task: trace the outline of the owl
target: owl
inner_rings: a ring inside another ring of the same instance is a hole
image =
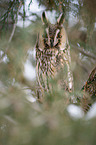
[[[76,98],[79,99],[76,101],[79,101],[85,113],[86,112],[87,112],[95,101],[96,101],[96,67],[92,70],[91,74],[90,74],[88,79],[85,84],[82,88],[81,90],[83,91],[83,97],[79,98],[81,97]]]
[[[60,86],[66,90],[68,91],[72,91],[73,89],[73,77],[71,69],[71,64],[70,47],[65,29],[63,25],[64,21],[64,14],[62,13],[57,20],[58,21],[54,24],[52,24],[47,20],[45,12],[42,13],[43,30],[39,32],[38,37],[37,35],[36,50],[36,63],[37,81],[37,95],[38,99],[42,98],[42,97],[45,91],[46,92],[51,91],[52,87],[49,80],[52,78],[53,79],[57,77],[59,73],[59,75],[63,76],[63,79],[59,80],[57,85],[60,87]],[[65,72],[64,70],[65,67]]]
[[[96,67],[92,70],[91,74],[90,74],[88,79],[85,84],[82,88],[82,90],[83,90],[88,93],[89,93],[92,98],[92,99],[96,99]]]

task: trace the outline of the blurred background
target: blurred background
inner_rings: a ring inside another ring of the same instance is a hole
[[[65,19],[64,26],[67,32],[71,50],[72,65],[71,67],[73,72],[74,80],[74,87],[76,95],[81,95],[80,91],[83,86],[87,80],[91,72],[96,66],[96,0],[44,0],[0,0],[0,145],[14,145],[21,145],[25,144],[30,145],[41,145],[46,144],[59,145],[57,144],[66,145],[74,144],[87,145],[95,145],[96,140],[95,136],[96,130],[95,128],[96,114],[95,112],[95,117],[92,117],[92,110],[91,113],[91,119],[89,119],[89,112],[85,115],[80,106],[75,106],[75,110],[72,105],[69,107],[70,102],[68,102],[68,95],[55,87],[52,94],[45,94],[46,98],[44,104],[39,104],[36,100],[36,81],[35,58],[35,46],[36,42],[37,34],[42,28],[42,24],[41,17],[43,11],[45,11],[49,21],[54,24],[60,13],[64,12]],[[74,115],[70,114],[70,108],[73,109]]]

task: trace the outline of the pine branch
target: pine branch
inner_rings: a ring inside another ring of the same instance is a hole
[[[90,52],[91,53],[86,52],[86,50],[85,52],[83,47],[79,47],[74,45],[71,45],[73,49],[77,50],[84,55],[90,57],[92,59],[96,60],[96,56]]]
[[[16,27],[17,19],[19,12],[19,11],[21,7],[21,2],[18,8],[18,10],[16,16],[15,23],[14,23],[12,32],[8,41],[8,43],[10,43],[14,35],[14,34]]]
[[[16,28],[17,20],[20,8],[21,8],[22,2],[20,2],[17,12],[15,20],[11,34],[8,41],[8,45],[5,50],[5,51],[0,59],[0,64],[2,61],[2,59],[5,55],[6,54],[9,47],[9,45],[11,42],[14,35],[15,30]]]
[[[5,21],[5,20],[8,16],[8,15],[11,11],[12,7],[13,8],[15,1],[15,0],[12,2],[10,2],[7,12],[6,11],[2,17],[1,15],[0,22]]]

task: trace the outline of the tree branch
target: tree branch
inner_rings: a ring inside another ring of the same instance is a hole
[[[17,19],[19,12],[19,11],[21,7],[21,2],[18,8],[17,14],[15,15],[17,15],[15,21],[15,23],[14,23],[12,32],[8,41],[8,43],[10,43],[14,35],[14,34],[16,27]]]
[[[85,52],[83,47],[79,48],[78,46],[71,45],[73,49],[77,50],[84,55],[90,57],[92,59],[96,60],[96,56],[90,52],[91,53]]]
[[[16,16],[15,22],[14,22],[12,31],[8,41],[8,45],[5,50],[5,51],[1,57],[0,60],[0,64],[2,61],[2,59],[5,55],[9,47],[9,45],[11,42],[12,38],[13,38],[16,27],[17,21],[18,16],[20,8],[21,8],[22,2],[20,2],[20,4],[18,8],[18,10]]]

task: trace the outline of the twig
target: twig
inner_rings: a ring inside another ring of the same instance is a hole
[[[19,123],[17,122],[11,117],[7,115],[4,115],[4,118],[14,125],[17,125]]]
[[[17,17],[18,16],[21,5],[21,2],[18,8],[17,14],[14,25],[13,24],[13,29],[9,39],[8,42],[9,43],[10,43],[14,35],[15,29],[16,29]]]
[[[84,51],[83,47],[79,48],[78,46],[71,45],[73,49],[77,50],[82,53],[82,54],[91,58],[95,60],[96,60],[96,56],[94,54],[90,53]]]
[[[1,22],[8,17],[8,13],[10,13],[12,7],[13,7],[15,0],[12,0],[14,1],[10,3],[12,4],[8,3],[10,4],[8,8],[7,12],[4,13],[3,16],[2,15],[0,19],[2,20],[0,20]]]
[[[77,62],[77,66],[78,64],[81,68],[82,66],[83,71],[84,70],[87,74],[89,70],[87,66],[81,63],[80,60],[75,61]]]
[[[5,51],[0,59],[0,64],[2,61],[2,59],[5,55],[9,47],[9,45],[11,42],[12,38],[13,38],[16,27],[17,19],[19,12],[19,11],[21,7],[22,2],[21,2],[18,8],[18,10],[16,16],[15,23],[14,23],[12,31],[8,41],[8,45],[5,50]]]

